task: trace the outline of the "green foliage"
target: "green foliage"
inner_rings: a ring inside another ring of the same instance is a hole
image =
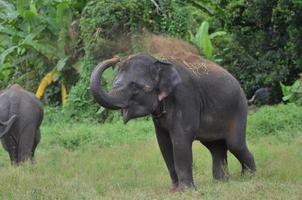
[[[222,36],[226,35],[226,32],[222,31],[218,31],[213,33],[209,35],[209,23],[206,21],[204,21],[200,26],[197,31],[196,35],[194,37],[191,33],[191,42],[197,46],[201,54],[203,54],[207,59],[211,59],[213,55],[213,46],[211,40],[218,36]]]
[[[296,80],[291,86],[287,86],[285,85],[280,82],[281,89],[282,91],[282,96],[283,94],[282,100],[285,102],[293,103],[297,103],[298,105],[302,105],[302,84],[300,80]]]
[[[228,68],[228,70],[238,78],[242,84],[245,91],[251,96],[256,89],[266,86],[272,88],[276,100],[278,101],[281,96],[279,82],[290,84],[296,80],[297,76],[302,70],[302,31],[301,27],[302,15],[302,4],[297,1],[275,0],[263,0],[249,1],[245,0],[239,1],[224,1],[220,0],[218,4],[223,11],[225,18],[215,18],[213,24],[224,27],[229,32],[231,37],[226,41],[221,41],[217,45],[219,49],[218,56],[223,58],[221,63]]]
[[[46,137],[47,145],[50,149],[54,144],[69,150],[76,150],[80,148],[84,148],[88,145],[94,145],[100,148],[111,146],[115,144],[133,142],[137,142],[148,138],[154,134],[154,129],[151,120],[145,119],[140,119],[132,120],[129,124],[124,125],[118,111],[115,111],[116,117],[113,124],[112,122],[108,123],[109,119],[105,124],[100,124],[92,120],[89,116],[81,118],[70,117],[71,113],[66,110],[62,110],[58,108],[47,107],[45,110],[45,118],[43,124],[44,137]],[[291,142],[301,135],[302,119],[302,107],[295,104],[289,103],[285,105],[281,104],[276,106],[262,106],[257,112],[251,113],[248,116],[247,136],[255,141],[265,136],[269,136],[280,142]]]
[[[4,0],[0,0],[0,19],[4,21],[8,21],[16,19],[18,16],[18,12],[16,11],[14,6],[10,3]]]
[[[56,70],[57,78],[69,85],[76,81],[77,76],[72,77],[75,79],[70,83],[66,75],[74,74],[75,71],[74,66],[79,58],[78,53],[76,49],[77,43],[72,34],[73,30],[71,26],[73,18],[76,16],[75,9],[72,7],[73,3],[67,0],[59,1],[37,0],[39,1],[22,0],[11,3],[4,1],[0,1],[0,10],[5,10],[6,12],[1,12],[0,21],[0,39],[6,39],[0,42],[0,50],[3,50],[0,55],[0,79],[7,85],[11,83],[18,83],[31,91],[35,91],[42,77],[51,70]]]
[[[33,165],[26,163],[18,167],[10,167],[8,153],[0,147],[0,199],[22,199],[26,200],[41,199],[175,199],[300,199],[302,175],[301,167],[302,163],[301,150],[302,139],[301,124],[301,107],[292,104],[270,107],[263,107],[259,111],[249,116],[247,140],[249,147],[255,158],[257,166],[257,172],[252,176],[240,176],[241,165],[233,155],[228,153],[229,177],[227,181],[220,182],[214,181],[212,177],[212,159],[208,150],[198,142],[193,143],[193,174],[197,190],[171,195],[168,191],[171,183],[170,178],[155,137],[153,126],[150,121],[135,120],[124,126],[122,122],[98,124],[87,121],[74,122],[64,115],[61,109],[46,108],[45,120],[42,125],[42,139],[36,150],[36,163]]]
[[[268,135],[273,136],[282,142],[286,142],[291,141],[301,134],[302,120],[302,111],[301,107],[294,104],[289,104],[285,105],[279,104],[281,105],[271,107],[269,106],[264,106],[258,111],[249,115],[248,121],[247,134],[251,136],[256,138],[266,136]]]

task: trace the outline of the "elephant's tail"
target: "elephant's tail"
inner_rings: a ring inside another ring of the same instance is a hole
[[[8,121],[4,122],[3,123],[0,119],[0,138],[1,138],[8,132],[15,121],[16,121],[17,117],[16,115],[13,115]]]

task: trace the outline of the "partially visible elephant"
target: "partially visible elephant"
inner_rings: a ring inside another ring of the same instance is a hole
[[[40,140],[40,126],[42,122],[43,118],[43,109],[42,105],[38,99],[31,93],[25,90],[19,85],[13,85],[8,89],[0,92],[0,137],[2,144],[4,148],[9,154],[12,165],[17,165],[22,162],[29,160],[33,161],[34,157],[34,153],[37,146]]]
[[[242,165],[242,174],[247,170],[252,172],[256,170],[254,159],[247,146],[245,136],[247,116],[247,101],[244,93],[238,81],[226,70],[214,63],[204,59],[197,55],[189,53],[185,59],[175,57],[164,60],[148,55],[136,55],[129,58],[120,64],[117,75],[114,81],[112,90],[108,93],[104,90],[104,86],[100,82],[100,78],[105,70],[120,61],[118,57],[103,61],[92,71],[90,86],[94,98],[101,106],[115,110],[121,109],[125,124],[131,119],[151,114],[153,119],[158,143],[172,180],[172,187],[171,192],[182,191],[188,188],[194,187],[192,172],[192,141],[198,140],[209,149],[213,159],[213,178],[218,179],[224,179],[227,166],[227,151],[232,152]]]
[[[250,105],[255,104],[268,104],[270,102],[271,88],[270,88],[264,87],[266,88],[261,88],[257,89],[251,99],[248,100],[248,104]]]

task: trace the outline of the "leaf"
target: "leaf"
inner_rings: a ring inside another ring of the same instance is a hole
[[[30,11],[36,15],[38,15],[35,3],[33,2],[35,1],[31,1],[30,6]]]
[[[57,64],[55,68],[60,72],[60,70],[61,72],[63,68],[64,68],[69,57],[68,55],[67,57],[60,59]]]
[[[209,23],[206,21],[204,21],[199,28],[195,37],[195,44],[197,44],[198,48],[202,51],[206,58],[211,59],[212,57],[213,48],[208,32],[209,27]]]
[[[294,91],[298,90],[301,85],[300,81],[298,80],[296,80],[291,87],[293,90]]]
[[[280,82],[281,89],[283,96],[284,96],[288,95],[289,91],[289,86],[285,86],[284,84]]]
[[[284,100],[285,102],[290,100],[293,96],[293,94],[289,94],[291,95],[283,96],[282,98],[283,102]]]
[[[0,67],[0,80],[6,81],[8,80],[11,69],[9,64],[7,63],[3,65],[2,70]]]
[[[223,31],[219,31],[215,32],[211,34],[210,34],[209,38],[212,39],[213,39],[218,36],[223,36],[227,34],[227,32]]]
[[[26,37],[26,34],[23,32],[19,31],[12,27],[6,26],[4,26],[0,25],[0,33],[3,33],[8,35],[21,37],[24,38]]]
[[[52,72],[53,78],[52,80],[55,82],[56,81],[60,78],[61,74],[62,73],[55,68]]]
[[[25,17],[26,13],[29,9],[30,4],[30,0],[18,0],[16,1],[17,9],[17,10],[20,16],[21,15],[23,17]]]
[[[57,9],[56,16],[56,20],[59,26],[63,28],[64,26],[65,28],[69,26],[72,20],[72,14],[71,9],[69,4],[70,3],[66,1],[62,1],[62,2],[58,4]]]
[[[18,13],[13,4],[10,3],[6,1],[0,0],[0,19],[5,20],[3,21],[8,21],[16,19],[18,17]]]
[[[32,32],[26,36],[25,40],[27,41],[31,41],[32,40],[42,32],[46,27],[46,25],[43,25],[36,27],[33,32]]]
[[[9,48],[4,51],[0,54],[0,70],[2,67],[6,57],[15,50],[18,46],[13,46]]]
[[[80,74],[83,67],[83,65],[82,61],[79,60],[79,61],[72,65],[74,66],[72,66],[76,71],[76,72]]]
[[[33,40],[33,35],[30,35],[23,41],[22,46],[29,46],[33,48],[40,53],[49,58],[57,57],[57,50],[50,42],[42,41]]]

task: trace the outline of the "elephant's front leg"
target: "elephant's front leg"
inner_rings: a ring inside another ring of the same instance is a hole
[[[188,188],[192,188],[196,187],[194,185],[192,171],[192,143],[193,141],[189,135],[189,134],[182,132],[179,130],[176,131],[170,134],[172,140],[174,156],[175,169],[178,176],[178,186],[177,191],[182,191]]]
[[[173,149],[172,143],[168,132],[160,128],[155,125],[156,134],[158,143],[163,157],[165,161],[167,167],[169,171],[172,182],[172,186],[171,191],[174,191],[178,186],[178,179],[175,168],[174,164],[174,160]]]

